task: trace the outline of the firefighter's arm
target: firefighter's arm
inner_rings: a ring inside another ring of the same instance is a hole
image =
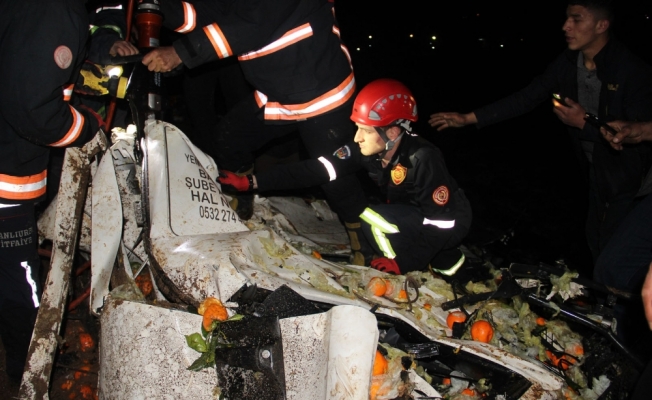
[[[187,67],[191,68],[211,61],[257,50],[268,44],[279,27],[299,5],[300,0],[283,0],[271,2],[264,0],[245,0],[236,2],[216,1],[201,1],[189,2],[174,0],[161,0],[160,5],[164,18],[164,26],[186,35],[173,43],[176,53]]]

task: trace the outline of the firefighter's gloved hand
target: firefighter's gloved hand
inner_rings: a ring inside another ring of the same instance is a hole
[[[240,192],[249,191],[253,190],[253,177],[251,174],[243,175],[241,176],[229,171],[221,170],[219,173],[218,182],[221,184]]]
[[[370,262],[371,267],[377,270],[388,273],[392,273],[398,275],[402,274],[398,265],[394,259],[390,259],[385,257],[378,257]]]
[[[126,94],[128,79],[120,76],[122,73],[122,68],[118,66],[101,66],[87,61],[83,64],[74,87],[74,91],[81,94],[98,96],[107,95],[115,96],[122,99]]]

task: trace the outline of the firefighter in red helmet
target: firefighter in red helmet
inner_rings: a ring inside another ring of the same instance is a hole
[[[440,150],[412,132],[411,123],[418,119],[415,99],[409,89],[400,82],[390,79],[379,79],[365,86],[355,98],[351,118],[358,128],[354,141],[334,151],[331,156],[292,164],[278,165],[273,169],[251,176],[240,177],[228,171],[221,171],[219,182],[240,191],[257,190],[262,191],[306,187],[321,184],[364,168],[386,196],[386,203],[369,205],[360,216],[362,221],[362,231],[377,253],[370,266],[379,270],[398,274],[425,269],[436,255],[443,250],[455,248],[467,234],[471,220],[471,208],[463,192],[448,172]]]

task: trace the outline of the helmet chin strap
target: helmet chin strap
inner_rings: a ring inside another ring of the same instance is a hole
[[[401,138],[406,131],[411,132],[410,120],[397,120],[395,123],[387,127],[374,127],[377,132],[385,143],[385,149],[382,155],[389,151],[393,149],[395,145]],[[394,126],[397,126],[401,128],[401,132],[394,140],[390,140],[387,135],[386,130]]]

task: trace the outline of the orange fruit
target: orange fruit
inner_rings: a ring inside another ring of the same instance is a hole
[[[141,291],[144,296],[148,296],[152,291],[153,290],[153,286],[150,275],[148,272],[145,271],[136,277],[135,282],[138,287]]]
[[[320,253],[318,251],[314,250],[312,252],[312,256],[317,259],[322,259],[322,257]]]
[[[388,367],[388,363],[386,359],[380,351],[376,350],[376,353],[374,361],[372,376],[381,375],[387,373]]]
[[[536,320],[537,325],[541,326],[545,325],[546,321],[543,317],[538,317]]]
[[[464,395],[473,396],[477,395],[476,394],[475,390],[467,388],[460,392]]]
[[[442,379],[442,384],[445,385],[451,385],[451,379],[447,377]]]
[[[584,354],[584,352],[583,347],[581,343],[572,343],[565,351],[570,354],[574,356],[580,356]]]
[[[398,299],[405,300],[407,300],[408,299],[407,294],[407,292],[403,289],[401,289],[398,295]]]
[[[548,350],[546,350],[546,354],[548,357],[553,366],[563,369],[561,370],[566,370],[572,365],[575,363],[575,359],[571,357],[567,357],[565,354],[560,357],[555,356],[553,353]]]
[[[370,400],[376,400],[377,396],[378,396],[378,392],[382,384],[382,381],[378,380],[372,380],[371,386],[370,389]]]
[[[423,307],[425,309],[429,311],[430,311],[432,307],[431,304],[427,303],[425,303]]]
[[[208,297],[201,303],[198,309],[198,314],[203,316],[205,309],[212,305],[217,305],[222,306],[222,305],[221,301],[216,298],[212,297]]]
[[[455,311],[450,313],[449,313],[446,320],[447,326],[451,329],[453,329],[453,325],[456,321],[462,323],[466,321],[466,316],[463,312],[459,311]]]
[[[387,289],[387,285],[384,279],[377,277],[373,277],[368,283],[366,287],[367,292],[375,296],[382,296],[386,293]]]
[[[205,330],[210,331],[211,330],[213,321],[225,321],[228,317],[228,313],[226,309],[223,305],[219,304],[212,304],[204,310],[203,319],[202,323]]]
[[[474,322],[471,328],[471,336],[473,340],[482,342],[487,343],[492,339],[494,333],[493,328],[489,322],[483,320],[479,320]]]

